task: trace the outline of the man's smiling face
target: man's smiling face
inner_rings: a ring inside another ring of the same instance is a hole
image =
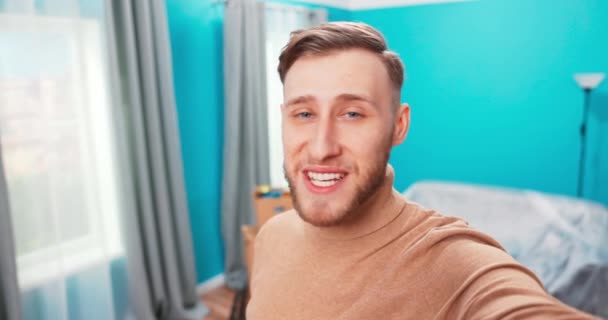
[[[385,65],[377,54],[361,49],[338,50],[325,55],[309,55],[299,58],[287,72],[284,82],[284,103],[282,107],[282,130],[284,154],[284,170],[291,189],[296,210],[305,221],[318,226],[333,226],[356,217],[359,207],[374,196],[384,179],[387,162],[392,146],[401,142],[405,136],[409,120],[409,110],[406,106],[398,108],[392,84]]]

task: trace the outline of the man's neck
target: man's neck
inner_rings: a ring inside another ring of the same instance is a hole
[[[361,205],[357,212],[352,213],[355,218],[335,226],[327,227],[317,227],[306,223],[306,229],[322,238],[330,239],[343,240],[359,238],[369,234],[373,233],[389,223],[401,212],[405,204],[403,198],[393,189],[394,173],[391,166],[387,165],[384,181],[374,194]]]

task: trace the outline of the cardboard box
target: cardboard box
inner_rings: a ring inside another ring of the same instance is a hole
[[[254,252],[254,248],[255,238],[259,230],[259,226],[247,225],[242,225],[241,229],[243,237],[244,249],[245,260],[248,274],[248,278],[251,279],[251,271],[253,266]]]
[[[257,188],[253,194],[257,225],[261,226],[271,218],[277,214],[287,211],[293,208],[292,200],[289,191],[281,189],[272,189],[266,186],[262,186]]]

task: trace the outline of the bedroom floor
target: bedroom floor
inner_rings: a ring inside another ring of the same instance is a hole
[[[212,290],[202,296],[203,303],[210,309],[210,314],[203,320],[227,320],[230,318],[230,314],[234,297],[235,297],[235,291],[224,286],[217,288]]]

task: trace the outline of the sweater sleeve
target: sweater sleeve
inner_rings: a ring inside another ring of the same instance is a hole
[[[547,293],[539,283],[533,274],[522,266],[515,263],[498,263],[481,269],[471,275],[463,284],[463,289],[456,304],[461,307],[458,313],[462,319],[548,319],[595,319],[591,316],[564,304]]]
[[[437,318],[444,319],[514,319],[595,319],[594,317],[564,304],[546,292],[542,284],[533,272],[509,256],[497,242],[485,234],[456,224],[448,228],[436,228],[427,236],[429,255],[433,260],[427,263],[430,274],[437,275],[431,283],[434,291],[425,290],[427,295],[443,302]]]

